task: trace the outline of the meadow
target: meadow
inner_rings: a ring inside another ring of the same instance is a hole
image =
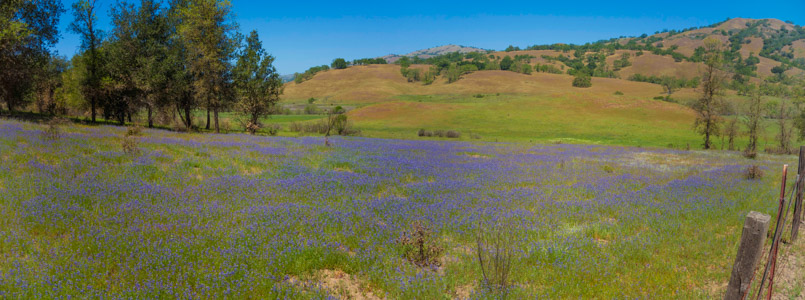
[[[7,298],[282,298],[371,297],[405,299],[482,298],[488,296],[480,283],[475,238],[479,228],[503,227],[512,238],[511,295],[515,298],[665,298],[718,297],[726,286],[746,213],[751,210],[772,214],[776,209],[777,172],[782,163],[795,163],[793,156],[762,156],[753,162],[736,153],[687,151],[588,145],[422,141],[331,137],[332,147],[326,147],[321,137],[268,137],[241,135],[185,134],[146,129],[138,139],[139,154],[123,153],[121,142],[125,127],[65,125],[58,140],[43,139],[43,125],[0,119],[0,269],[0,297]],[[445,250],[436,264],[423,268],[407,261],[399,238],[417,222],[432,228],[433,242]],[[762,180],[745,180],[744,170],[756,163],[769,175]]]
[[[703,138],[693,129],[696,114],[687,104],[697,99],[699,95],[695,89],[687,88],[676,91],[672,96],[674,103],[655,99],[667,96],[660,85],[612,78],[593,78],[593,86],[589,88],[572,88],[573,77],[568,75],[541,73],[528,75],[505,71],[484,71],[463,75],[460,80],[449,84],[441,78],[429,85],[407,82],[396,65],[369,65],[322,72],[306,82],[286,84],[282,105],[305,105],[311,97],[323,111],[337,105],[351,107],[347,114],[362,136],[397,139],[422,139],[416,136],[419,130],[454,130],[463,134],[458,140],[494,142],[524,142],[617,145],[672,148],[677,149],[700,148]],[[779,131],[775,120],[767,119],[761,134],[760,149],[776,146],[775,139]],[[745,112],[748,99],[731,91],[723,97],[734,111]],[[741,131],[736,142],[739,148],[747,144],[744,129],[741,121]],[[763,97],[766,102],[778,102],[791,101],[774,97]],[[716,147],[720,149],[722,145],[721,137],[717,137]],[[728,114],[727,120],[736,117]]]

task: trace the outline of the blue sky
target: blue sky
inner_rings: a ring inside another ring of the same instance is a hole
[[[328,1],[277,1],[233,0],[232,4],[242,33],[257,29],[267,51],[276,57],[275,65],[281,74],[300,72],[314,65],[329,64],[336,56],[350,59],[381,56],[392,53],[403,54],[420,49],[449,44],[454,44],[500,50],[511,44],[522,47],[535,44],[570,43],[581,44],[623,35],[630,36],[658,31],[708,25],[729,18],[774,18],[793,21],[800,25],[805,25],[805,1],[599,1],[482,1],[356,1],[350,2]],[[73,0],[63,0],[67,12],[62,17],[61,24],[62,40],[55,46],[61,55],[71,56],[76,53],[80,43],[77,36],[65,31],[72,20],[70,9]],[[103,29],[110,29],[108,11],[114,0],[98,0],[101,10],[99,17]]]

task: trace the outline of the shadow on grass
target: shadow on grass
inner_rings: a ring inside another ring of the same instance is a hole
[[[44,123],[56,117],[55,115],[41,113],[29,112],[0,110],[0,118],[3,118],[16,120],[37,123]],[[101,118],[96,118],[96,122],[92,122],[89,118],[82,118],[65,116],[65,119],[69,120],[73,123],[91,126],[107,125],[108,126],[129,126],[135,124],[131,122],[127,122],[121,125],[118,121],[109,120]],[[173,131],[170,127],[157,125],[150,129],[157,129]]]

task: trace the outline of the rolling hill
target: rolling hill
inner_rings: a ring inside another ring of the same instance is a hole
[[[522,50],[487,51],[476,48],[446,46],[414,52],[409,57],[429,58],[452,51],[477,52],[497,61],[508,56],[534,66],[550,66],[557,74],[535,72],[527,74],[498,70],[484,70],[464,73],[457,81],[449,83],[445,76],[437,76],[433,83],[412,82],[402,75],[400,66],[396,64],[352,66],[345,69],[324,71],[301,83],[286,83],[283,101],[287,103],[303,103],[310,98],[316,98],[320,106],[349,105],[352,109],[348,114],[356,127],[368,136],[403,138],[416,138],[417,129],[456,130],[465,133],[462,140],[480,136],[487,140],[564,141],[590,143],[665,146],[695,145],[701,141],[692,129],[695,114],[685,103],[697,98],[696,90],[689,88],[682,89],[672,95],[677,104],[653,99],[664,94],[661,85],[626,80],[636,74],[647,76],[670,76],[689,79],[699,76],[704,65],[694,57],[704,40],[711,37],[719,40],[738,57],[732,59],[741,63],[751,56],[758,59],[748,81],[758,83],[774,75],[771,68],[784,65],[787,69],[784,74],[792,78],[803,78],[805,59],[805,29],[777,20],[732,19],[709,27],[659,33],[649,36],[612,39],[574,48],[567,45],[532,46]],[[566,60],[577,54],[580,48],[583,56],[604,55],[606,67],[613,70],[616,60],[628,57],[629,64],[618,69],[612,78],[594,77],[592,88],[575,88],[571,85],[573,77],[565,73],[572,67]],[[431,65],[415,64],[408,68],[426,72]],[[728,92],[728,98],[740,102],[734,92]],[[403,56],[385,56],[390,62]],[[730,79],[734,74],[733,69],[727,68]]]

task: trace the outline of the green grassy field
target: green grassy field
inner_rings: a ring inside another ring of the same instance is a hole
[[[550,98],[530,95],[504,94],[479,94],[470,96],[464,95],[409,95],[397,96],[395,100],[372,104],[367,104],[352,111],[348,115],[362,136],[401,139],[441,139],[434,137],[418,137],[417,132],[421,129],[430,130],[453,130],[461,133],[459,140],[466,140],[549,143],[562,143],[666,147],[679,149],[700,148],[703,138],[693,129],[694,113],[681,104],[652,100],[637,99],[627,96],[616,96],[603,100],[574,98],[574,96]],[[764,131],[761,135],[761,148],[776,146],[777,120],[764,120]],[[741,122],[741,132],[734,143],[736,148],[742,149],[747,142]],[[728,139],[714,136],[714,147],[728,149]],[[728,116],[726,120],[736,117]]]
[[[352,113],[356,126],[368,136],[399,138],[409,138],[416,137],[417,130],[455,130],[463,133],[466,139],[470,139],[472,134],[480,136],[482,140],[585,143],[590,144],[612,144],[646,146],[658,146],[696,144],[699,138],[690,130],[691,114],[669,108],[667,103],[650,103],[650,105],[632,106],[614,103],[576,103],[565,98],[547,98],[524,95],[484,95],[483,98],[447,96],[404,96],[397,102],[388,102],[367,107]]]

